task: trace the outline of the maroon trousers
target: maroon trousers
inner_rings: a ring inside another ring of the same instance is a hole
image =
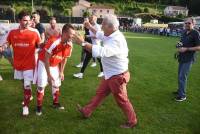
[[[115,100],[120,108],[121,108],[128,120],[128,123],[132,124],[136,124],[137,122],[136,114],[135,113],[131,103],[130,102],[127,95],[127,91],[126,87],[128,82],[130,78],[130,74],[129,72],[125,72],[125,73],[120,74],[112,77],[106,80],[104,79],[103,78],[98,88],[97,89],[96,94],[86,106],[82,108],[82,110],[85,115],[85,116],[89,117],[92,113],[97,107],[97,106],[101,104],[101,103],[104,99],[107,95],[108,96],[111,92],[114,97]]]

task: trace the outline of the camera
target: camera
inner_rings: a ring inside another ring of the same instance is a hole
[[[180,48],[183,47],[183,43],[179,41],[176,45],[176,48]]]

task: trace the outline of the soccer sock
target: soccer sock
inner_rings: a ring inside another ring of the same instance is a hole
[[[22,106],[28,106],[30,102],[31,93],[31,89],[24,89],[24,105]]]
[[[44,94],[44,89],[40,88],[38,88],[37,91],[37,106],[41,107],[42,105]]]
[[[59,88],[52,87],[53,100],[53,104],[58,104],[59,102],[59,97],[60,95]]]

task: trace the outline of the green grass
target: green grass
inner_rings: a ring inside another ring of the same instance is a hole
[[[26,118],[21,117],[21,111],[22,91],[20,81],[13,80],[13,72],[10,65],[4,59],[0,61],[0,73],[3,77],[5,81],[0,81],[0,134],[52,134],[56,133],[71,134],[196,134],[200,133],[200,98],[199,100],[200,88],[199,84],[200,78],[199,76],[200,72],[200,59],[194,64],[189,77],[188,86],[187,101],[179,103],[175,102],[172,93],[177,87],[177,62],[172,58],[175,51],[174,45],[178,39],[176,38],[171,38],[141,34],[126,33],[129,50],[129,58],[130,60],[129,67],[131,74],[131,79],[128,86],[128,94],[130,99],[133,104],[138,117],[138,125],[133,129],[120,129],[119,125],[125,121],[125,118],[120,110],[117,106],[112,96],[109,96],[101,106],[97,108],[90,119],[84,120],[81,118],[75,107],[78,102],[82,105],[87,103],[94,94],[99,82],[97,76],[99,69],[98,67],[94,68],[88,67],[86,70],[84,79],[78,80],[73,78],[72,75],[80,70],[74,67],[80,61],[80,47],[75,45],[72,56],[68,61],[65,72],[65,80],[62,84],[60,101],[65,106],[66,110],[62,111],[55,110],[51,108],[52,100],[50,87],[46,88],[43,111],[43,115],[39,117],[35,115],[35,107],[36,103],[35,92],[35,86],[33,87],[34,99],[30,105],[30,116]]]

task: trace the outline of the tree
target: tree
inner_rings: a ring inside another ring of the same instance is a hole
[[[89,17],[90,15],[90,13],[87,9],[83,14],[84,19],[85,17]]]
[[[144,12],[147,13],[149,13],[149,8],[145,7],[147,8],[144,8]]]

